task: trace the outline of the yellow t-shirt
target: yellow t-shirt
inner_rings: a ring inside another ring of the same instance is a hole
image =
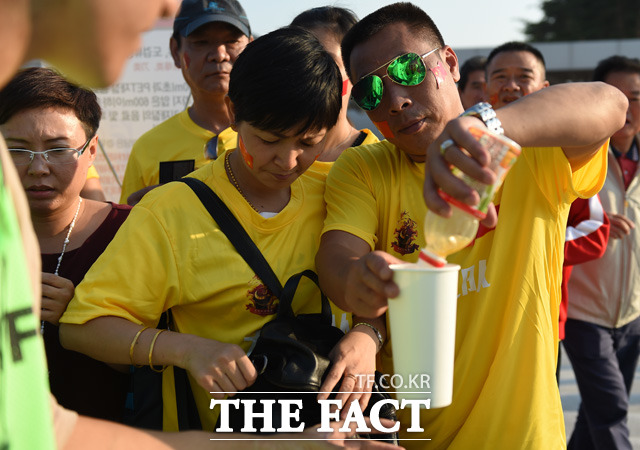
[[[461,265],[457,319],[453,401],[449,407],[421,411],[422,433],[401,432],[401,439],[432,439],[428,441],[401,441],[406,448],[449,449],[553,449],[566,448],[563,416],[555,374],[558,335],[557,326],[564,238],[569,207],[574,198],[592,196],[601,188],[606,174],[606,144],[587,165],[573,173],[561,148],[525,148],[494,199],[499,211],[498,227],[490,231],[481,230],[473,245],[450,257],[448,261]],[[422,178],[407,176],[414,171],[406,158],[400,155],[393,157],[373,146],[370,151],[378,150],[377,158],[340,158],[334,165],[327,182],[327,217],[324,230],[341,229],[362,237],[376,249],[388,251],[395,239],[397,218],[405,212],[417,223],[417,245],[423,245],[422,229],[424,212],[409,207],[422,195]],[[385,346],[382,371],[392,373],[390,346]],[[400,410],[399,417],[405,429],[410,423],[410,410]],[[401,153],[387,142],[387,151]],[[416,260],[413,254],[401,256],[406,260]]]
[[[212,132],[203,128],[193,122],[189,115],[188,110],[184,110],[153,128],[141,136],[134,144],[128,160],[122,185],[120,203],[126,204],[127,198],[133,193],[145,187],[154,185],[159,183],[159,163],[164,161],[195,160],[195,168],[197,169],[205,165],[209,160],[205,158],[204,150],[207,142],[216,135]],[[237,133],[228,127],[218,135],[218,154],[237,146]]]
[[[262,325],[274,318],[277,300],[273,298],[217,226],[196,195],[184,183],[170,183],[151,192],[138,204],[106,250],[96,262],[79,285],[61,321],[68,323],[84,323],[96,317],[108,315],[121,317],[146,326],[156,326],[161,313],[171,307],[177,331],[239,345],[246,351],[250,350]],[[291,199],[285,208],[273,218],[265,219],[252,209],[226,177],[223,157],[190,174],[206,182],[232,210],[264,255],[283,285],[290,276],[305,269],[315,270],[315,258],[325,213],[323,199],[324,183],[304,174],[291,185]],[[293,306],[295,313],[318,312],[320,303],[319,291],[312,282],[304,280],[300,285]],[[204,429],[213,430],[218,411],[209,410],[209,393],[190,380]],[[176,424],[168,420],[165,413],[165,430],[175,430]],[[343,317],[338,317],[336,326],[349,329]]]
[[[404,152],[399,151],[388,141],[384,140],[374,144],[346,149],[334,164],[328,176],[325,197],[327,208],[327,217],[322,233],[332,230],[346,231],[362,239],[370,245],[372,250],[382,250],[408,262],[417,262],[419,250],[424,244],[422,225],[426,210],[421,189],[408,189],[404,187],[422,185],[424,178],[424,163],[416,163],[409,159]]]

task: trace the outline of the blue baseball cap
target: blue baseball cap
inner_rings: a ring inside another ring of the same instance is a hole
[[[203,25],[212,22],[224,22],[233,25],[248,37],[252,36],[249,22],[246,14],[243,8],[237,0],[220,0],[216,1],[202,0],[183,0],[173,26],[174,32],[184,37],[188,36],[198,28]]]

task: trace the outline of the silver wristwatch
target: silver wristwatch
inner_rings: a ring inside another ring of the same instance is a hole
[[[474,105],[462,113],[461,116],[473,116],[479,118],[486,126],[490,130],[498,134],[503,135],[504,133],[500,120],[498,119],[494,110],[490,104],[486,102],[481,102]]]

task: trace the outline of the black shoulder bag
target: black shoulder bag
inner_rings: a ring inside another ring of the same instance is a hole
[[[318,285],[317,275],[312,270],[306,270],[290,277],[283,287],[263,255],[227,206],[204,182],[187,176],[180,180],[188,185],[196,194],[222,231],[251,268],[279,300],[278,312],[273,320],[264,325],[250,357],[258,372],[258,378],[254,384],[238,394],[233,398],[258,400],[254,406],[256,412],[261,411],[261,400],[275,400],[272,409],[272,426],[277,430],[281,425],[281,399],[302,400],[302,407],[299,411],[299,421],[292,421],[291,426],[296,427],[303,421],[307,427],[321,422],[320,407],[316,397],[330,364],[329,352],[345,334],[333,325],[329,301],[321,290],[321,313],[294,315],[291,305],[299,283],[305,277]],[[366,417],[375,402],[391,398],[380,386],[379,379],[380,374],[376,372],[376,379],[369,404],[364,413]],[[241,402],[239,409],[230,408],[229,426],[238,433],[244,425],[244,409]],[[396,412],[392,405],[388,404],[381,409],[380,417],[396,420]],[[397,444],[397,433],[370,436]],[[253,426],[259,430],[263,427],[262,419],[254,419]]]

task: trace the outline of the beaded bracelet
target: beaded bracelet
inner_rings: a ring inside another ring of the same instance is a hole
[[[130,357],[131,365],[133,365],[136,367],[142,367],[142,365],[136,365],[133,358],[134,348],[140,336],[143,331],[149,328],[150,327],[143,327],[136,333],[130,345],[129,355]]]
[[[368,327],[373,330],[379,342],[379,349],[381,349],[384,343],[383,337],[377,328],[369,323],[363,322],[358,322],[352,326],[352,329],[354,329],[358,326],[362,325]]]
[[[149,365],[151,369],[152,370],[159,373],[163,372],[166,368],[166,366],[162,366],[162,369],[156,369],[153,364],[152,361],[152,355],[155,344],[158,337],[162,332],[166,331],[166,329],[159,329],[153,338],[151,343],[148,357]]]

